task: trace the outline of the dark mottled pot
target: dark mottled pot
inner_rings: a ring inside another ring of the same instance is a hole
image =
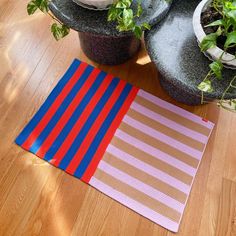
[[[102,64],[107,64],[111,65],[120,64],[131,58],[138,50],[140,46],[140,41],[135,38],[132,32],[119,32],[116,28],[116,22],[107,22],[107,11],[92,11],[79,6],[71,0],[53,0],[49,2],[49,7],[53,14],[62,22],[69,27],[79,32],[79,37],[81,41],[81,46],[85,54],[92,60]],[[160,21],[168,12],[171,6],[172,0],[146,0],[142,2],[143,12],[137,23],[147,22],[152,26]],[[139,0],[134,0],[132,7],[136,8]]]
[[[131,58],[136,54],[140,47],[141,41],[132,35],[118,37],[99,35],[94,34],[90,33],[79,32],[79,37],[82,49],[86,56],[92,60],[100,64],[113,65],[121,64],[125,62]]]
[[[162,86],[172,98],[180,102],[190,105],[197,105],[201,103],[201,92],[197,87],[209,71],[209,64],[211,63],[200,51],[193,29],[192,21],[193,13],[200,0],[175,0],[169,13],[160,23],[145,33],[145,43],[149,56],[156,66],[162,76],[160,81]],[[235,75],[235,71],[227,69],[224,69],[223,74],[223,80],[213,80],[212,83],[214,90],[212,93],[204,93],[204,100],[209,100],[220,99],[225,90],[228,86],[231,80]],[[227,99],[236,98],[236,90],[232,90],[224,96]]]
[[[201,103],[201,98],[200,94],[192,93],[189,92],[185,90],[184,89],[183,87],[174,85],[174,84],[167,80],[163,77],[159,77],[159,80],[162,87],[172,98],[179,102],[189,105],[200,105]]]

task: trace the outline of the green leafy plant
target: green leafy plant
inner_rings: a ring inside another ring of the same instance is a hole
[[[226,52],[235,52],[235,59],[236,57],[236,0],[213,0],[210,7],[213,9],[216,14],[218,19],[212,22],[205,26],[207,28],[211,27],[215,31],[212,33],[210,33],[205,36],[200,45],[202,51],[204,52],[211,48],[218,46],[219,39],[224,42],[222,47],[223,51],[219,59],[212,62],[209,66],[209,72],[203,80],[198,86],[198,88],[202,93],[202,104],[204,101],[204,93],[206,92],[210,93],[214,91],[215,88],[213,88],[212,83],[213,79],[221,80],[223,79],[222,74],[223,68],[222,58]],[[232,111],[236,111],[236,99],[225,100],[226,94],[230,92],[234,89],[236,89],[236,74],[232,79],[230,83],[222,95],[218,105],[228,110]]]
[[[117,23],[117,30],[121,32],[124,31],[133,31],[133,32],[137,38],[141,38],[143,30],[150,30],[150,26],[148,23],[144,22],[142,24],[138,24],[136,23],[136,19],[140,17],[143,12],[142,6],[141,5],[141,1],[139,1],[137,7],[136,11],[135,13],[131,7],[133,0],[119,0],[113,4],[109,10],[108,15],[108,21],[116,21]]]
[[[141,25],[137,25],[134,20],[141,16],[143,11],[140,3],[138,3],[137,10],[135,14],[131,8],[132,0],[119,0],[113,4],[108,12],[108,21],[118,21],[117,29],[120,31],[133,31],[136,37],[140,38],[142,35],[142,31],[146,29],[151,29],[148,23],[142,23]],[[39,10],[48,15],[55,21],[51,26],[51,31],[55,39],[58,40],[64,37],[69,34],[70,28],[58,20],[49,10],[48,3],[49,5],[49,0],[31,0],[27,6],[27,11],[29,15],[33,14],[38,10]]]

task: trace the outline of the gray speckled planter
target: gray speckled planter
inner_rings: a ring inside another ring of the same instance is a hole
[[[193,13],[200,0],[175,0],[167,17],[157,26],[153,27],[151,31],[145,33],[145,41],[146,47],[151,58],[157,67],[161,75],[160,81],[162,86],[168,93],[172,97],[176,100],[189,105],[197,105],[201,103],[201,92],[197,89],[197,85],[201,82],[209,70],[208,66],[210,62],[200,51],[193,31],[192,20]],[[216,88],[214,92],[210,94],[205,94],[205,99],[210,100],[219,99],[235,73],[236,72],[225,68],[223,75],[224,79],[221,81],[215,80],[213,86]],[[236,91],[226,95],[226,98],[236,98]]]
[[[132,32],[118,32],[114,23],[107,22],[107,11],[94,11],[82,8],[76,4],[71,0],[52,0],[49,5],[50,9],[59,20],[71,28],[79,32],[79,36],[81,43],[81,47],[85,54],[92,60],[102,64],[114,65],[123,63],[132,57],[140,49],[140,40],[135,38]],[[167,13],[170,7],[172,1],[158,0],[146,0],[142,2],[144,11],[141,18],[138,20],[141,22],[148,22],[153,25],[160,21]]]

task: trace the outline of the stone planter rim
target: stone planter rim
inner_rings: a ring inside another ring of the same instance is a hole
[[[49,6],[49,8],[58,19],[70,28],[78,32],[87,33],[91,33],[95,35],[100,35],[110,37],[125,37],[133,35],[133,32],[131,31],[126,31],[128,32],[123,31],[121,32],[115,31],[115,33],[114,34],[106,33],[105,30],[102,34],[99,30],[97,32],[96,29],[91,30],[91,28],[81,27],[77,28],[77,25],[73,25],[70,23],[71,21],[70,19],[68,23],[68,19],[67,16],[59,12],[57,5],[52,1],[50,1]],[[97,11],[100,12],[107,12],[107,10],[103,10],[105,11]],[[92,11],[92,10],[85,9],[85,10]],[[77,4],[75,3],[73,2],[73,4]],[[115,27],[115,25],[112,26]],[[69,0],[71,1],[73,0]]]
[[[201,24],[201,15],[202,13],[212,1],[213,0],[202,0],[198,5],[194,12],[193,17],[193,22],[192,20],[194,32],[196,36],[199,45],[201,43],[203,39],[206,35]],[[225,67],[231,69],[236,69],[236,60],[234,55],[227,53],[225,53],[222,58],[222,62]],[[206,56],[211,60],[218,60],[224,51],[220,48],[218,47],[214,47],[207,50],[207,52],[203,54]]]
[[[104,35],[118,37],[125,37],[133,35],[132,31],[123,32],[119,32],[116,28],[116,22],[107,22],[107,10],[101,11],[97,11],[89,10],[79,6],[71,0],[53,0],[49,2],[49,8],[52,12],[59,20],[72,29],[78,32],[88,32],[90,33]],[[146,2],[146,0],[142,2],[145,5],[144,10],[144,14],[139,18],[137,23],[148,22],[152,26],[158,22],[165,16],[168,11],[173,0],[155,0],[156,3],[153,6],[153,8],[150,8],[151,0]],[[89,19],[93,18],[95,16],[94,20],[90,21],[90,23],[86,22],[86,20],[89,16]]]
[[[193,94],[193,92],[184,82],[180,80],[174,80],[168,76],[164,75],[159,69],[158,72],[162,77],[161,79],[167,81],[173,85],[179,87],[181,87],[182,90],[186,90],[188,93]],[[151,53],[148,53],[151,60],[157,67],[158,68],[162,67],[162,65],[158,63],[155,59],[153,54]],[[145,44],[146,50],[149,52],[150,52],[150,50],[147,44]],[[148,34],[149,33],[145,34],[145,41],[149,40],[148,39]],[[194,92],[197,92],[200,96],[200,91],[196,88],[193,90],[195,90]],[[208,94],[206,94],[205,97],[208,98],[209,98]],[[165,73],[167,73],[166,71]]]

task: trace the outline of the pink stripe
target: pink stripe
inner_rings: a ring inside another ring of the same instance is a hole
[[[118,180],[132,187],[150,197],[177,211],[180,213],[184,210],[184,205],[181,203],[170,197],[159,191],[139,180],[127,174],[112,166],[105,162],[106,161],[101,160],[98,166],[99,169],[102,170],[109,175],[112,176]]]
[[[131,105],[131,108],[140,113],[168,127],[186,136],[205,144],[208,140],[208,137],[195,131],[190,129],[175,122],[164,117],[159,114],[154,112],[143,106],[135,102],[134,101]]]
[[[192,121],[208,128],[211,129],[215,126],[214,125],[212,122],[208,121],[206,122],[200,117],[181,108],[164,101],[165,100],[160,99],[157,97],[148,93],[143,90],[140,89],[138,93],[138,95],[156,104],[161,107],[173,112]]]
[[[162,142],[191,156],[196,159],[200,160],[202,156],[202,152],[201,152],[182,143],[162,133],[157,131],[146,125],[126,115],[123,119],[123,123],[124,122],[128,124],[134,128]]]
[[[159,159],[169,164],[170,165],[175,167],[192,176],[194,176],[196,172],[196,169],[173,157],[149,145],[131,136],[124,132],[119,129],[118,128],[114,136],[118,137],[124,141],[149,154],[150,154],[158,159]]]
[[[94,177],[92,177],[89,183],[90,185],[94,187],[108,196],[112,198],[138,213],[156,223],[174,232],[178,232],[179,224],[161,215],[140,203],[134,200],[122,193],[105,184]]]
[[[182,143],[162,133],[157,131],[150,127],[126,115],[123,120],[123,122],[124,122],[136,129],[137,129],[142,132],[149,136],[159,140],[160,141],[176,149],[189,155],[198,160],[200,160],[202,157],[202,152],[201,152]]]
[[[175,178],[160,170],[148,164],[137,159],[133,156],[121,150],[110,144],[107,149],[106,151],[111,154],[115,156],[119,159],[144,172],[156,178],[169,185],[186,194],[189,194],[190,188],[188,185]]]

